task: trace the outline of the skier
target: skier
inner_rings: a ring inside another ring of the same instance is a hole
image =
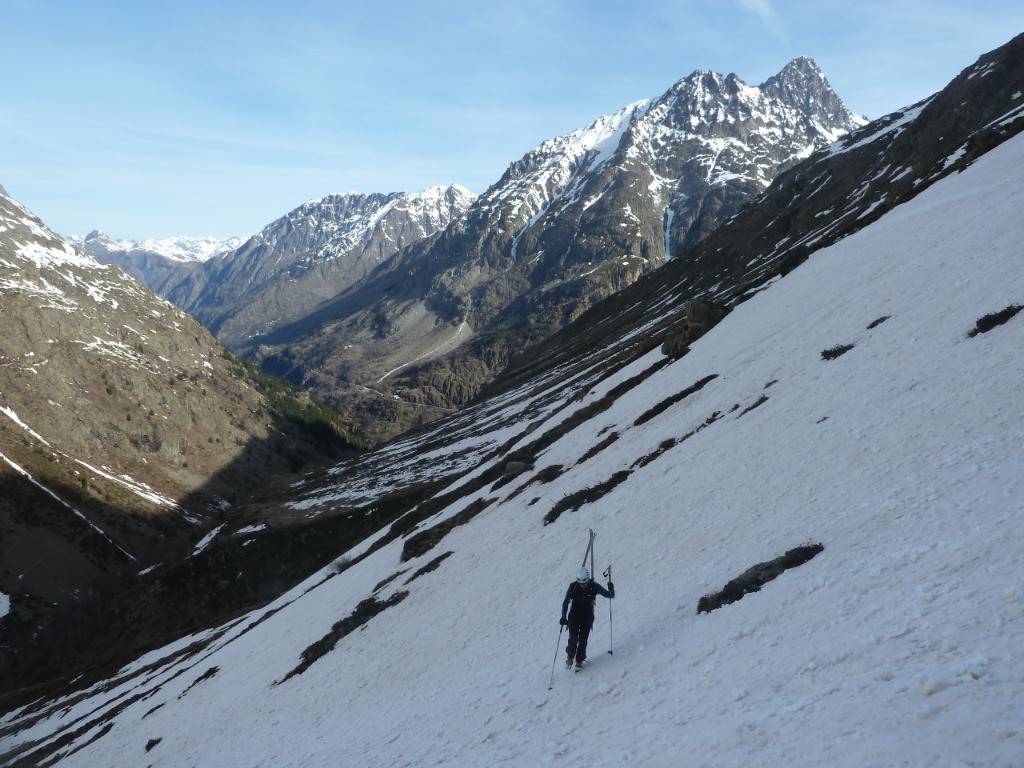
[[[578,572],[576,581],[569,585],[562,605],[560,626],[568,626],[569,635],[567,649],[566,668],[572,667],[574,662],[577,670],[581,668],[587,657],[587,641],[594,622],[594,605],[598,594],[610,599],[615,597],[614,585],[610,580],[607,585],[607,590],[591,579],[589,570],[585,567],[581,567]]]

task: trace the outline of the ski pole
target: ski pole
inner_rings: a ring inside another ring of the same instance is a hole
[[[608,653],[613,655],[613,625],[612,602],[613,601],[609,600],[609,620],[610,642],[610,648]],[[604,574],[610,584],[611,582],[611,565],[609,565]]]
[[[560,627],[557,644],[556,645],[556,651],[553,660],[551,672],[551,676],[549,682],[549,686],[548,690],[552,690],[554,677],[555,665],[557,661],[560,645],[560,640],[563,628],[560,624]]]

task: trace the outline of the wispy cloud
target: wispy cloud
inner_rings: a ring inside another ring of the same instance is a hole
[[[755,15],[774,36],[783,41],[788,40],[785,24],[773,6],[771,0],[736,0],[738,5],[744,10]]]

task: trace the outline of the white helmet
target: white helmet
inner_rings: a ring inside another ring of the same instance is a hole
[[[577,573],[577,581],[581,583],[587,583],[590,579],[590,575],[589,570],[585,567],[580,567]]]

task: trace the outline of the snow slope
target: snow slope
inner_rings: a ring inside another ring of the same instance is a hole
[[[0,721],[0,756],[15,747],[26,762],[64,735],[57,766],[538,766],[1024,766],[1024,590],[1021,527],[1024,503],[1024,313],[986,333],[968,337],[978,317],[1024,301],[1021,261],[1024,137],[1020,135],[809,261],[742,305],[677,361],[658,370],[536,458],[536,470],[559,463],[568,469],[553,482],[487,488],[438,515],[449,518],[476,497],[496,500],[418,559],[400,564],[401,540],[383,547],[339,575],[320,573],[265,610],[147,656],[88,694],[9,714]],[[553,656],[562,657],[557,623],[560,600],[583,554],[588,527],[596,531],[597,568],[615,567],[614,655],[607,602],[599,601],[590,668],[576,676],[558,669],[548,691]],[[822,542],[824,552],[731,606],[697,616],[696,601],[753,565],[806,542]],[[375,590],[382,601],[404,590],[410,595],[344,638],[305,672],[286,679],[303,652]],[[630,469],[628,478],[601,498],[544,526],[543,519],[559,500]],[[564,406],[579,409],[660,359],[657,349]],[[645,423],[634,425],[642,412],[714,373],[716,378]],[[411,580],[416,570],[445,551],[453,552],[436,570]],[[633,462],[706,425],[642,467]],[[584,462],[582,456],[614,431],[618,440]],[[832,361],[820,354],[838,345],[854,346]]]

